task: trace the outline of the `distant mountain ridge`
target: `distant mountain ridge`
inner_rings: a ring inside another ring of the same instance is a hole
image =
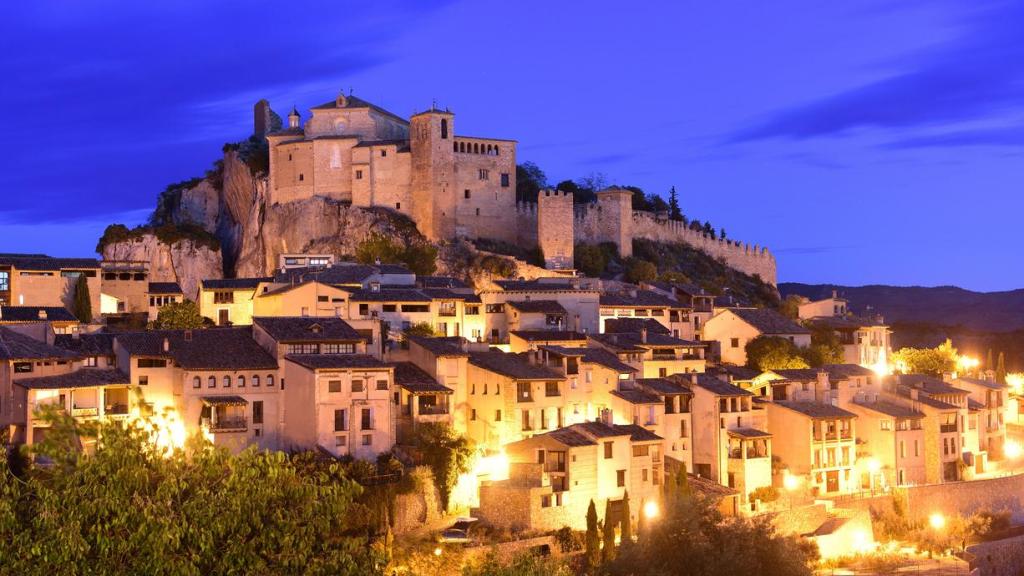
[[[831,284],[809,284],[788,282],[777,285],[783,297],[796,293],[814,300],[828,296],[834,290],[849,301],[851,310],[858,315],[868,311],[882,314],[887,322],[927,323],[950,326],[960,325],[971,329],[998,332],[1024,329],[1024,289],[996,292],[976,292],[953,286],[940,286],[936,287],[873,285],[859,286],[846,286]]]

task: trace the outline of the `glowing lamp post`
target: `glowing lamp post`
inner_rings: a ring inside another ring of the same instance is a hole
[[[783,479],[783,488],[788,492],[789,508],[792,509],[793,505],[793,495],[800,487],[802,482],[800,477],[793,475],[787,470],[785,469]]]
[[[660,513],[659,507],[656,501],[649,501],[644,504],[643,509],[643,513],[646,519],[652,520],[658,517]]]
[[[942,530],[946,525],[946,520],[944,516],[940,513],[936,512],[929,516],[929,524],[931,528],[937,532]]]

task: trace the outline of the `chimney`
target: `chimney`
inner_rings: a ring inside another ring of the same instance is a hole
[[[833,289],[832,292],[832,298],[834,299],[838,299],[837,290]]]
[[[162,349],[164,353],[169,352],[170,345],[169,340],[166,336],[163,340],[162,345]]]
[[[916,402],[919,398],[919,390],[916,388],[911,388],[910,391],[910,398]]]
[[[642,343],[647,343],[648,332],[646,326],[645,326],[641,328],[640,333],[640,338]]]
[[[698,372],[691,372],[689,375],[690,381],[693,385],[698,383]]]
[[[530,364],[534,365],[538,364],[538,356],[537,358],[538,353],[536,349],[532,349],[527,352],[527,357]]]
[[[606,408],[601,410],[600,409],[598,421],[606,425],[611,426],[613,418],[612,417],[612,411]]]
[[[42,320],[46,320],[47,318],[47,314],[46,310],[41,308],[38,312],[38,319]]]

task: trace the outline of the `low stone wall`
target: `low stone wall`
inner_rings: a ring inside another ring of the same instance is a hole
[[[1003,540],[982,543],[968,547],[968,552],[974,555],[971,565],[971,570],[977,570],[978,576],[1018,576],[1024,572],[1024,535]]]
[[[894,489],[895,494],[905,499],[907,505],[906,509],[909,516],[915,518],[924,518],[933,513],[937,512],[948,515],[969,515],[982,510],[998,511],[1009,510],[1015,523],[1024,522],[1024,474],[997,478],[928,485]]]
[[[402,534],[419,528],[425,524],[432,523],[441,518],[440,499],[434,484],[432,473],[426,467],[417,467],[410,472],[414,479],[417,488],[409,493],[397,495],[395,506],[394,529],[395,534]]]
[[[812,532],[824,523],[828,516],[826,506],[822,504],[807,505],[768,514],[770,522],[779,534],[786,535],[800,535]]]

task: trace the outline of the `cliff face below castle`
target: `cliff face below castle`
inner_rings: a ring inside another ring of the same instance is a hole
[[[149,282],[178,282],[187,298],[195,299],[198,292],[199,280],[223,277],[221,252],[189,240],[179,240],[170,244],[165,243],[152,234],[145,234],[138,237],[108,244],[103,248],[102,255],[104,260],[124,260],[149,262],[150,266]]]

